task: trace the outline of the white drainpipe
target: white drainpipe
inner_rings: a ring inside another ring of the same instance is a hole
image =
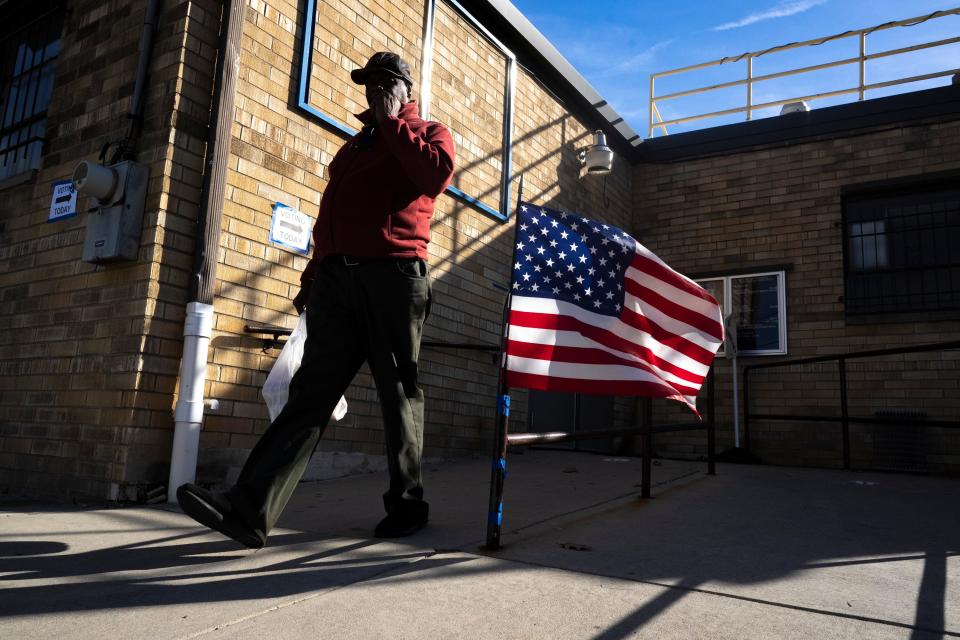
[[[176,489],[181,485],[195,480],[204,407],[203,393],[205,384],[208,348],[213,326],[213,305],[192,301],[187,307],[184,331],[184,344],[179,379],[179,395],[175,411],[175,431],[172,450],[167,496],[168,502],[176,502]]]

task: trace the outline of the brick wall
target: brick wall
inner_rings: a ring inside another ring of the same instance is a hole
[[[6,329],[0,343],[0,489],[40,495],[115,497],[130,483],[166,481],[184,314],[192,265],[221,9],[215,1],[164,2],[150,68],[145,117],[136,158],[150,167],[150,182],[138,261],[97,267],[80,261],[86,216],[45,224],[52,182],[68,178],[80,159],[95,160],[102,145],[126,134],[145,4],[116,1],[104,4],[71,1],[48,121],[51,140],[35,180],[0,192],[0,326]],[[242,330],[251,322],[293,326],[292,304],[307,257],[268,242],[272,205],[278,201],[314,216],[326,184],[326,168],[344,137],[295,108],[304,3],[250,1],[246,8],[214,306],[216,315],[205,396],[220,403],[205,412],[199,481],[229,482],[268,422],[259,390],[278,352]],[[491,207],[499,206],[506,58],[448,3],[438,6],[431,90],[434,117],[452,125],[458,148],[457,186]],[[499,340],[503,292],[509,280],[513,227],[450,195],[438,198],[430,252],[436,302],[424,333],[427,340],[495,345]],[[591,140],[591,131],[527,70],[518,72],[515,94],[512,194],[524,175],[526,200],[592,215],[626,228],[631,217],[630,168],[621,160],[607,179],[583,179],[576,153]],[[349,126],[364,107],[362,92],[347,78],[374,50],[399,50],[411,64],[419,87],[424,5],[413,0],[388,6],[373,2],[321,2],[311,80],[311,103]],[[424,349],[421,369],[428,400],[426,454],[434,458],[487,453],[493,436],[497,370],[491,354],[468,350]],[[381,456],[383,447],[377,395],[368,371],[363,368],[347,394],[351,412],[324,435],[320,452],[349,452],[368,460]],[[515,430],[526,425],[526,394],[516,392],[512,420]],[[622,400],[615,405],[617,421],[633,421],[634,403]]]
[[[920,122],[772,147],[750,149],[669,163],[642,163],[635,168],[634,180],[638,238],[678,271],[689,274],[763,268],[786,264],[788,358],[876,349],[957,339],[960,335],[956,319],[935,321],[925,314],[899,323],[880,318],[864,324],[851,324],[845,318],[840,188],[960,168],[960,122],[928,123]],[[851,415],[873,415],[875,411],[922,411],[932,418],[960,416],[960,390],[956,356],[905,356],[849,365]],[[792,368],[774,373],[757,372],[751,399],[752,410],[773,413],[839,413],[836,364]],[[836,467],[840,462],[839,424],[766,422],[751,424],[751,447],[768,462]],[[915,428],[902,437],[924,443],[922,456],[926,471],[960,471],[960,433]],[[732,445],[731,373],[729,360],[720,359],[716,368],[720,449]],[[885,436],[879,428],[855,427],[851,452],[855,463],[876,465],[874,454]],[[682,436],[657,436],[658,448],[666,454],[697,456],[704,452],[704,436],[695,433]],[[677,419],[677,413],[658,406],[660,419]],[[741,357],[739,365],[771,361],[762,357]]]
[[[163,2],[146,93],[144,121],[136,158],[149,167],[150,179],[138,261],[101,267],[81,262],[87,199],[80,196],[77,217],[47,225],[52,182],[69,178],[80,159],[95,161],[103,144],[126,135],[146,2],[115,0],[108,2],[73,1],[68,4],[47,127],[49,139],[41,168],[33,181],[0,192],[0,345],[0,487],[34,494],[109,496],[119,482],[164,479],[172,426],[171,410],[179,356],[186,283],[191,261],[214,56],[219,25],[218,2]]]

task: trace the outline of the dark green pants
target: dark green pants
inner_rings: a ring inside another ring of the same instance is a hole
[[[265,537],[273,527],[301,477],[337,403],[364,361],[368,362],[378,391],[383,415],[390,485],[383,499],[388,514],[403,510],[426,510],[421,479],[424,396],[417,383],[419,350],[423,324],[429,312],[431,294],[425,262],[417,259],[386,259],[359,263],[342,257],[329,257],[318,267],[306,309],[308,335],[300,368],[291,382],[288,402],[254,447],[234,487],[226,494],[242,518]]]

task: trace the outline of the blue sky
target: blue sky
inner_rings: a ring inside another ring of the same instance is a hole
[[[647,0],[511,0],[639,134],[647,138],[649,74],[786,44],[921,16],[960,5],[956,0],[762,0],[739,2],[733,0],[652,2]],[[855,65],[758,83],[754,88],[753,104],[857,86],[859,68]],[[960,67],[960,42],[867,63],[867,82],[877,82]],[[860,50],[858,38],[846,38],[839,41],[764,56],[754,61],[754,76],[857,56]],[[954,14],[911,27],[901,27],[877,32],[866,37],[868,54],[960,35],[960,16]],[[668,119],[745,105],[746,89],[742,86],[660,103],[660,115]],[[657,80],[656,95],[745,78],[744,61]],[[949,84],[949,78],[938,79],[867,92],[867,98]],[[671,133],[745,120],[743,113],[669,127]],[[857,100],[856,94],[811,101],[811,109]],[[779,114],[779,108],[769,108],[753,117]]]

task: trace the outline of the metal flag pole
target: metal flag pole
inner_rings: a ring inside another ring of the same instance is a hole
[[[506,469],[506,454],[510,403],[509,388],[506,381],[506,354],[509,335],[509,314],[512,297],[512,276],[511,285],[505,298],[502,319],[502,334],[497,399],[497,424],[491,469],[491,480],[489,496],[486,541],[486,549],[494,551],[500,549],[503,506],[502,502]],[[517,206],[514,218],[514,235],[512,259],[510,264],[511,274],[516,261],[518,234],[518,221],[523,193],[524,177],[521,173],[517,199]]]

